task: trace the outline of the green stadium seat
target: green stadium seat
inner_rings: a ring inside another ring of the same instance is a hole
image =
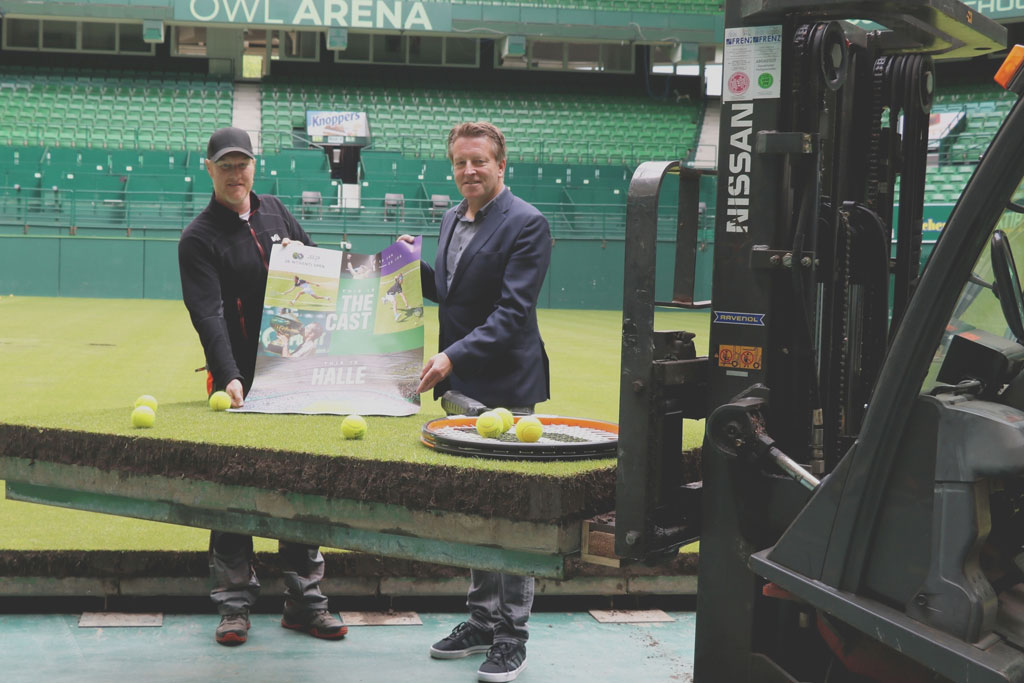
[[[642,98],[557,93],[462,91],[445,88],[398,88],[382,85],[352,87],[347,93],[368,113],[375,138],[374,149],[391,149],[430,158],[443,158],[445,151],[443,143],[452,124],[462,120],[490,119],[503,128],[510,143],[510,153],[538,159],[547,151],[558,150],[550,160],[577,161],[598,156],[634,156],[615,143],[633,143],[632,132],[638,129],[645,134],[639,141],[658,144],[666,138],[679,139],[679,152],[696,149],[698,105],[671,105]],[[306,107],[320,106],[324,86],[263,83],[263,106],[270,111],[290,92],[294,95],[290,112],[293,117],[301,116]],[[568,140],[581,140],[588,141],[586,146],[564,144]],[[264,128],[277,120],[264,116]],[[333,107],[342,99],[334,92]],[[550,146],[559,142],[562,148]]]

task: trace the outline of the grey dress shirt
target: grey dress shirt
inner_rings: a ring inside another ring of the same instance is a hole
[[[447,271],[446,284],[450,288],[452,280],[462,254],[469,243],[476,234],[483,219],[487,214],[494,202],[508,188],[504,188],[501,192],[475,213],[474,220],[465,219],[465,213],[468,205],[465,200],[456,208],[457,221],[451,237],[446,255],[446,265]]]

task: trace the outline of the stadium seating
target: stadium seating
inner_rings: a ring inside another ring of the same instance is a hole
[[[937,95],[933,111],[937,112],[950,111],[961,111],[965,113],[966,124],[962,132],[944,139],[940,151],[940,164],[977,164],[979,158],[991,141],[1013,103],[1016,96],[1008,91],[1003,90],[994,84],[969,84],[944,87]]]
[[[925,188],[925,204],[955,204],[972,174],[981,154],[985,151],[1013,103],[1015,96],[995,86],[984,83],[944,86],[937,92],[933,108],[933,113],[950,112],[964,112],[964,123],[962,128],[942,139],[939,149],[938,166],[929,167]]]
[[[263,131],[265,147],[257,169],[256,190],[278,194],[323,239],[353,232],[378,230],[383,220],[407,223],[397,229],[429,233],[437,227],[436,194],[458,202],[445,152],[445,137],[450,126],[461,119],[490,119],[505,130],[510,145],[506,182],[519,195],[543,208],[559,236],[601,236],[622,233],[626,193],[634,164],[649,158],[665,158],[673,141],[678,156],[686,157],[694,147],[701,113],[699,105],[666,103],[633,96],[545,90],[497,91],[371,84],[268,83],[262,85]],[[208,201],[212,188],[201,159],[208,130],[231,121],[231,83],[191,76],[81,70],[68,75],[54,70],[5,67],[0,74],[0,105],[13,114],[0,120],[0,211],[6,212],[0,231],[75,229],[81,234],[108,234],[111,230],[146,236],[175,236]],[[1013,102],[1002,90],[981,83],[943,88],[936,97],[935,111],[964,111],[967,124],[943,144],[939,167],[930,169],[925,190],[927,204],[955,203],[974,167]],[[321,150],[295,147],[294,129],[304,127],[306,109],[365,110],[370,116],[375,144],[362,154],[361,207],[340,210],[337,187]],[[405,210],[385,216],[384,195],[402,194]],[[666,214],[675,209],[668,200]]]
[[[700,109],[697,104],[671,104],[639,97],[586,94],[465,90],[442,88],[409,88],[281,83],[264,83],[262,91],[262,125],[265,150],[285,149],[294,145],[293,128],[304,128],[306,110],[364,111],[369,115],[374,150],[399,152],[420,159],[443,159],[446,154],[445,140],[451,125],[464,120],[490,120],[501,128],[508,139],[510,160],[543,162],[635,165],[638,161],[670,155],[690,160],[696,147]]]
[[[406,222],[395,230],[432,234],[440,214],[433,196],[448,196],[447,205],[458,201],[444,142],[451,124],[466,119],[490,119],[504,129],[510,144],[506,183],[548,215],[554,234],[580,237],[622,235],[625,199],[633,165],[648,158],[664,158],[673,149],[665,141],[673,141],[676,157],[685,158],[693,154],[701,110],[697,104],[671,104],[642,97],[573,92],[463,90],[437,87],[397,87],[374,84],[268,83],[262,85],[263,154],[259,157],[255,190],[279,195],[318,239],[334,241],[339,235],[380,232],[381,222]],[[143,72],[4,67],[0,74],[0,105],[15,114],[0,121],[0,211],[0,230],[174,238],[208,201],[212,188],[201,159],[209,129],[231,124],[232,86],[229,82],[187,75]],[[304,127],[306,109],[367,110],[376,142],[362,156],[361,207],[340,210],[338,186],[330,177],[325,155],[291,132]],[[403,212],[386,211],[384,195],[402,194]],[[649,12],[655,3],[632,2],[630,9]],[[599,7],[583,0],[576,8]]]
[[[0,74],[0,109],[6,113],[0,123],[0,144],[80,148],[198,150],[204,147],[208,130],[231,123],[233,86],[230,82],[187,74],[158,74],[128,71],[77,70],[72,72],[58,72],[42,68],[21,68],[5,66]]]
[[[927,176],[925,188],[925,204],[951,204],[957,201],[974,170],[974,166],[961,165],[957,164],[930,168]]]

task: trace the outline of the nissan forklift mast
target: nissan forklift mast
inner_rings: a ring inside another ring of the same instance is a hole
[[[709,429],[723,429],[723,437],[705,442],[695,675],[697,681],[808,680],[827,667],[831,654],[818,646],[811,611],[799,603],[764,597],[765,585],[749,568],[750,554],[774,544],[809,500],[808,482],[830,475],[856,441],[892,337],[898,329],[918,282],[928,123],[935,85],[933,59],[969,57],[1003,47],[1005,30],[956,1],[874,2],[726,1],[723,103],[721,114],[718,214],[709,355]],[[758,367],[723,362],[739,349],[755,349]],[[770,450],[783,454],[807,475],[779,470]],[[869,31],[843,20],[872,20],[880,27]]]
[[[1024,681],[1024,579],[1024,427],[1024,380],[1014,381],[1024,364],[1024,302],[1007,240],[993,232],[990,266],[977,267],[996,221],[1024,210],[1009,201],[1024,171],[1024,111],[1015,106],[954,211],[922,277],[919,267],[928,121],[935,85],[933,59],[970,57],[1004,48],[1006,30],[955,0],[810,3],[798,0],[727,0],[711,327],[707,359],[694,358],[690,333],[652,332],[653,275],[638,281],[651,235],[641,227],[666,167],[644,163],[635,174],[627,206],[627,264],[624,314],[616,552],[649,561],[699,532],[701,541],[695,669],[697,683],[773,681],[946,680]],[[672,457],[677,419],[708,415],[701,485],[683,485]],[[966,320],[994,302],[996,293],[1012,338]],[[1022,78],[1004,81],[1019,95]]]
[[[835,659],[845,646],[824,647],[871,623],[878,634],[893,603],[910,602],[903,615],[922,617],[920,587],[943,579],[902,563],[974,562],[927,549],[914,559],[902,554],[896,534],[876,535],[877,515],[856,503],[874,497],[886,522],[896,517],[891,500],[917,502],[919,515],[892,528],[936,540],[948,535],[978,547],[985,533],[970,534],[947,520],[927,529],[935,505],[962,510],[940,496],[889,489],[882,459],[865,457],[859,469],[850,451],[878,433],[863,432],[885,362],[894,362],[889,346],[901,330],[918,287],[928,122],[935,84],[933,59],[966,57],[1001,48],[1005,31],[958,2],[755,2],[727,2],[716,244],[709,359],[708,437],[703,452],[703,492],[695,672],[697,682],[825,680],[832,672],[847,669],[882,679],[926,680],[942,659],[925,644],[910,659],[898,654],[877,670]],[[822,581],[834,588],[885,596],[878,608],[866,603],[856,615],[824,623],[820,602],[797,598],[793,587]],[[922,620],[921,632],[940,622],[965,639],[984,632],[953,624],[972,612],[964,607],[962,615]],[[829,492],[854,509],[852,518],[818,501]],[[948,580],[956,592],[977,581],[976,574]],[[750,348],[757,365],[730,361]],[[871,20],[882,28],[866,30],[844,20]],[[978,590],[967,602],[984,602],[995,595]],[[913,429],[924,433],[935,427],[922,418]],[[924,456],[916,467],[926,473],[935,462]],[[786,575],[787,581],[764,582],[765,574]],[[931,445],[937,437],[921,433],[916,438]],[[913,437],[889,432],[889,442]]]

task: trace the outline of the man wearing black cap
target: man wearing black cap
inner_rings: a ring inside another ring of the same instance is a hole
[[[253,194],[255,158],[248,132],[230,126],[213,132],[208,143],[206,167],[214,185],[210,204],[185,228],[179,243],[179,263],[184,301],[203,347],[208,369],[208,391],[223,390],[230,395],[233,408],[242,406],[253,379],[271,250],[273,245],[293,242],[316,246],[277,197]],[[257,599],[260,585],[252,566],[252,537],[212,530],[210,546],[211,596],[222,618],[214,636],[224,646],[245,643],[249,627],[248,612]],[[318,547],[279,541],[279,554],[287,593],[282,626],[327,639],[343,638],[348,628],[328,610],[328,600],[320,590],[324,561]]]

